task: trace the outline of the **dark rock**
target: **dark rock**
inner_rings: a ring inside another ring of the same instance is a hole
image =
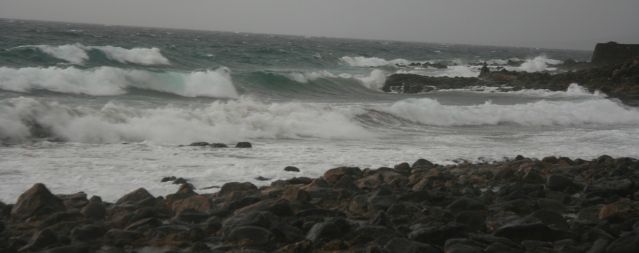
[[[149,199],[154,199],[154,198],[147,190],[143,188],[140,188],[136,190],[125,195],[116,201],[115,205],[123,205],[127,204],[132,205],[136,205],[143,201],[145,201]]]
[[[173,179],[173,184],[188,184],[188,180],[181,177],[179,178],[178,178],[174,180]]]
[[[43,252],[44,253],[90,253],[92,252],[91,248],[88,244],[82,243],[78,243],[70,245],[62,246],[51,248]]]
[[[284,168],[284,171],[293,172],[300,172],[300,169],[296,167],[292,166],[288,166]]]
[[[273,237],[272,233],[268,230],[261,227],[253,226],[241,226],[232,230],[224,239],[227,241],[233,242],[239,245],[244,246],[260,246],[265,245],[270,243]]]
[[[223,185],[218,193],[219,196],[223,196],[228,195],[235,192],[240,192],[249,194],[251,193],[255,193],[259,190],[258,189],[255,185],[249,182],[240,183],[238,182],[230,182],[232,183],[227,183]]]
[[[465,225],[467,228],[467,230],[474,231],[484,231],[486,228],[486,215],[487,217],[486,211],[461,211],[456,213],[455,220],[456,222]]]
[[[188,145],[189,146],[196,146],[200,147],[207,146],[210,144],[207,142],[194,142]]]
[[[411,166],[407,163],[403,162],[405,163],[401,163],[395,166],[394,169],[396,171],[403,174],[410,174],[411,170]]]
[[[639,203],[628,199],[622,199],[615,202],[604,206],[600,209],[599,214],[599,219],[606,220],[614,220],[625,221],[637,218],[639,218]]]
[[[559,191],[563,191],[576,188],[576,186],[573,181],[569,178],[564,176],[558,175],[551,175],[547,178],[546,185],[550,190]]]
[[[105,235],[105,241],[116,246],[121,246],[130,245],[135,241],[141,238],[142,237],[142,233],[136,231],[132,231],[117,229],[110,229]]]
[[[571,238],[573,235],[569,233],[557,230],[552,229],[545,225],[541,223],[533,223],[531,224],[521,224],[507,225],[499,228],[495,231],[494,235],[496,236],[505,237],[513,240],[519,242],[526,240],[546,241],[550,242],[563,239]]]
[[[228,148],[228,145],[227,145],[223,143],[211,143],[210,146],[214,148]]]
[[[176,215],[173,219],[175,221],[180,223],[191,224],[196,224],[201,223],[209,219],[210,215],[206,213],[201,212],[191,209],[183,209],[182,211],[177,214]]]
[[[416,225],[408,235],[409,239],[425,243],[437,245],[444,245],[445,241],[451,238],[457,238],[466,236],[465,227],[460,224],[450,223],[452,224],[440,225],[421,225],[423,224]]]
[[[639,252],[639,235],[634,233],[630,233],[621,236],[621,237],[613,241],[606,249],[606,253],[630,253]]]
[[[326,242],[333,239],[339,238],[345,234],[348,233],[349,227],[348,223],[344,219],[340,218],[330,218],[323,222],[318,223],[314,225],[307,233],[306,238],[307,239],[315,243]]]
[[[592,192],[597,193],[603,195],[616,194],[620,194],[622,195],[632,193],[633,188],[634,184],[631,180],[627,179],[623,179],[613,180],[601,179],[603,180],[598,181],[591,185],[587,188],[587,192]]]
[[[167,177],[163,177],[161,180],[161,182],[172,182],[176,180],[177,178],[174,176],[171,176]]]
[[[262,181],[267,181],[271,180],[271,178],[267,178],[262,176],[259,176],[255,178],[255,180]]]
[[[482,253],[484,248],[483,245],[481,245],[471,240],[465,239],[450,239],[445,242],[444,251],[447,253]]]
[[[524,250],[499,242],[494,242],[484,249],[484,253],[524,253]]]
[[[170,205],[171,210],[176,213],[179,213],[185,210],[194,210],[200,212],[206,213],[213,209],[214,206],[210,198],[205,195],[194,195],[180,199],[174,200]]]
[[[86,224],[88,225],[83,225],[79,226],[72,230],[71,235],[72,239],[79,241],[87,241],[94,240],[100,238],[106,233],[106,229],[103,225],[95,224]]]
[[[252,148],[252,144],[249,142],[238,142],[235,147],[238,148]]]
[[[403,238],[398,237],[391,240],[383,246],[385,250],[390,253],[440,253],[440,250],[428,244],[416,242]]]
[[[350,176],[353,178],[358,178],[360,177],[362,173],[360,169],[356,167],[341,167],[337,168],[331,169],[325,172],[323,176],[323,179],[330,184],[332,184],[336,182],[344,176]]]
[[[82,208],[81,213],[86,217],[90,219],[100,220],[104,219],[104,218],[106,214],[106,210],[103,203],[102,202],[101,198],[97,196],[93,196],[89,201],[89,203]]]
[[[466,211],[471,210],[484,210],[486,209],[485,205],[481,202],[479,200],[466,197],[462,197],[457,199],[453,202],[447,206],[447,208],[454,212]]]
[[[21,251],[36,251],[48,247],[57,243],[58,241],[57,235],[52,231],[48,229],[44,229],[35,233],[31,238],[28,244],[18,250]]]
[[[413,163],[411,167],[411,169],[429,169],[435,166],[434,165],[434,164],[429,161],[425,159],[419,159]]]
[[[80,209],[89,202],[87,198],[87,197],[86,193],[82,192],[77,192],[79,193],[65,195],[61,194],[57,195],[56,196],[62,200],[64,204],[67,209]]]
[[[35,216],[39,216],[51,214],[55,212],[62,211],[66,209],[62,200],[51,193],[44,184],[37,183],[28,190],[20,195],[16,203],[13,207],[11,213],[11,218],[19,220],[23,220]]]

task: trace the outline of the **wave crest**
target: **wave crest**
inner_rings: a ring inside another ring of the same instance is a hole
[[[247,98],[225,101],[217,101],[201,108],[183,108],[171,106],[143,109],[109,102],[100,108],[93,108],[63,105],[55,102],[45,102],[32,98],[19,97],[0,101],[0,140],[11,142],[20,142],[39,137],[58,138],[74,142],[95,143],[139,142],[146,141],[164,144],[182,144],[198,141],[220,141],[227,142],[261,138],[314,138],[337,139],[368,138],[374,136],[354,120],[349,111],[318,104],[286,103],[275,103],[267,104]]]
[[[229,69],[223,67],[216,70],[197,71],[185,73],[175,72],[154,72],[138,70],[130,70],[111,67],[101,67],[85,70],[72,67],[63,68],[55,67],[39,68],[35,67],[17,68],[0,67],[0,89],[18,92],[29,92],[35,90],[46,90],[55,92],[99,96],[104,96],[125,94],[128,88],[135,88],[170,93],[187,97],[208,97],[237,98],[238,94],[232,82]]]
[[[48,45],[29,45],[17,47],[18,49],[23,48],[35,48],[53,57],[78,65],[82,65],[90,58],[88,52],[92,50],[97,50],[104,54],[108,59],[122,63],[130,63],[142,65],[169,65],[170,63],[168,59],[162,55],[160,49],[155,47],[149,48],[134,48],[128,49],[120,47],[110,46],[87,46],[77,43],[75,44],[71,44],[54,46]]]

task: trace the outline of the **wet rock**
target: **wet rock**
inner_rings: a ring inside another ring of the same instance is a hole
[[[172,182],[176,180],[177,178],[174,176],[171,176],[167,177],[163,177],[161,180],[161,182]]]
[[[411,167],[411,169],[415,170],[424,169],[429,169],[435,166],[434,165],[434,164],[429,161],[425,159],[419,159],[413,163]]]
[[[178,178],[174,180],[173,179],[173,184],[180,184],[180,185],[184,184],[188,184],[188,180],[181,177],[179,178]]]
[[[567,177],[560,175],[551,175],[547,178],[546,183],[546,185],[548,189],[555,191],[564,191],[573,189],[577,188],[577,187],[573,181],[573,180]]]
[[[360,177],[362,173],[360,169],[356,167],[341,167],[337,168],[331,169],[324,173],[323,178],[326,182],[330,184],[334,184],[336,182],[344,176],[349,176],[352,178],[358,178]]]
[[[300,169],[296,167],[292,166],[288,166],[284,168],[284,171],[293,172],[300,172]]]
[[[636,218],[639,218],[639,203],[628,199],[622,199],[616,202],[603,206],[600,210],[599,215],[599,219],[606,220],[611,220],[624,221]]]
[[[630,233],[621,236],[621,237],[613,241],[606,249],[606,253],[624,253],[639,252],[639,235],[634,233]]]
[[[213,209],[214,206],[210,199],[205,195],[195,195],[181,199],[176,200],[171,203],[170,207],[175,213],[179,213],[185,210],[192,210],[204,213],[208,212]]]
[[[466,237],[465,227],[463,225],[454,223],[449,224],[441,225],[427,225],[419,224],[414,226],[408,236],[409,239],[425,243],[436,245],[444,245],[445,241],[451,238]]]
[[[100,197],[96,196],[93,196],[89,201],[89,203],[82,208],[81,213],[86,217],[90,219],[101,220],[105,218],[106,213],[106,209]]]
[[[466,197],[462,197],[457,199],[446,207],[452,211],[452,212],[456,212],[472,210],[485,210],[486,208],[484,204],[480,201],[479,200]]]
[[[242,193],[246,195],[254,193],[257,193],[258,189],[254,184],[247,182],[242,183],[236,182],[230,182],[232,183],[227,183],[223,185],[218,193],[218,196],[225,196],[234,193]]]
[[[148,201],[150,199],[154,199],[154,198],[147,190],[143,188],[140,188],[136,190],[125,195],[116,201],[115,205],[126,205],[124,204],[133,205],[137,205],[144,201]]]
[[[271,240],[273,236],[271,232],[261,227],[253,226],[241,226],[232,230],[224,239],[227,241],[233,242],[239,245],[244,246],[262,246],[268,244]]]
[[[451,239],[447,240],[444,247],[444,251],[447,253],[482,253],[484,247],[478,243],[471,240],[465,239]]]
[[[495,231],[494,235],[496,236],[505,237],[513,240],[519,242],[526,240],[546,241],[550,242],[563,239],[571,238],[572,234],[565,232],[557,230],[552,229],[545,225],[541,223],[533,223],[531,224],[521,224],[507,225],[499,228]]]
[[[56,212],[63,211],[66,209],[62,200],[51,193],[44,184],[37,183],[28,190],[20,195],[16,203],[11,210],[11,218],[19,220],[23,220],[30,217],[48,215]]]
[[[88,225],[83,225],[79,226],[72,230],[71,234],[71,238],[74,240],[81,241],[88,241],[98,239],[102,237],[106,232],[106,228],[102,225],[96,224],[86,224]]]
[[[395,166],[394,169],[396,171],[403,174],[410,174],[411,170],[411,166],[408,163],[404,162],[405,163],[401,163]]]
[[[44,253],[88,253],[92,252],[91,248],[88,244],[82,243],[77,243],[70,245],[62,246],[51,248],[45,251],[42,252]]]
[[[215,148],[228,148],[228,145],[227,145],[223,143],[212,143],[208,146]]]
[[[262,176],[259,176],[255,178],[255,180],[262,181],[267,181],[271,180],[271,178],[267,178]]]
[[[207,142],[194,142],[188,145],[189,146],[195,146],[200,147],[207,146],[210,144]]]
[[[611,194],[618,194],[622,195],[632,193],[634,184],[630,179],[623,179],[613,180],[601,179],[588,187],[586,192],[593,192],[605,196]]]
[[[207,220],[210,216],[209,214],[192,209],[184,209],[177,213],[173,219],[174,222],[182,223],[187,224],[196,224],[201,223]]]
[[[302,241],[286,245],[276,250],[275,253],[297,253],[312,252],[312,242],[308,240],[304,240]]]
[[[349,227],[348,223],[344,219],[338,218],[330,218],[323,222],[318,223],[314,225],[307,233],[306,238],[307,239],[315,243],[326,242],[333,239],[339,238],[345,234],[348,233]]]
[[[403,238],[398,237],[391,240],[384,245],[384,250],[390,253],[440,253],[440,250],[428,244],[416,242]]]
[[[249,142],[238,142],[235,147],[238,148],[252,148],[252,144]]]
[[[56,196],[62,200],[64,204],[67,209],[80,209],[88,203],[90,201],[88,201],[86,193],[82,192],[77,192],[79,193],[65,195],[61,194],[57,195]]]
[[[18,250],[21,251],[36,251],[56,244],[58,241],[57,235],[52,231],[48,229],[44,229],[35,233],[31,238],[28,244]]]
[[[135,231],[124,230],[118,229],[109,229],[105,235],[105,241],[113,245],[117,246],[121,246],[130,245],[135,241],[139,239],[143,236],[142,233]]]

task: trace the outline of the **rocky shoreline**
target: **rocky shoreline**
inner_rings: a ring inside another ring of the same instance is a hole
[[[553,74],[546,72],[533,73],[510,71],[504,69],[497,71],[491,71],[487,68],[483,69],[480,77],[431,77],[414,74],[394,74],[388,77],[382,89],[387,92],[414,93],[429,92],[444,89],[461,89],[478,86],[491,87],[507,87],[511,90],[532,89],[546,89],[555,91],[566,90],[570,84],[576,83],[592,91],[599,90],[612,97],[618,98],[630,105],[639,105],[639,58],[622,64],[608,65],[580,65],[576,68],[574,64],[556,66],[566,71]]]
[[[108,203],[95,196],[88,198],[86,194],[53,195],[43,184],[37,184],[22,194],[13,205],[0,203],[0,252],[118,252],[386,252],[390,253],[431,252],[486,252],[601,252],[612,253],[639,252],[639,160],[604,156],[590,160],[549,157],[539,160],[519,156],[502,162],[449,165],[437,165],[421,158],[412,164],[402,163],[390,168],[366,169],[343,167],[328,170],[318,179],[300,177],[272,182],[270,186],[258,187],[250,183],[226,183],[215,194],[198,194],[192,185],[183,182],[176,193],[165,196],[154,196],[142,188],[123,196],[114,203]]]

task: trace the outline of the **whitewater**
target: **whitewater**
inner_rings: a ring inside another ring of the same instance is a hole
[[[251,34],[101,26],[0,20],[0,201],[11,202],[33,183],[44,182],[53,192],[70,193],[82,188],[88,195],[98,195],[109,201],[142,186],[157,196],[174,192],[178,186],[160,182],[161,177],[174,176],[189,179],[200,192],[212,192],[217,189],[201,189],[233,181],[249,181],[261,186],[279,179],[301,176],[316,177],[332,167],[353,166],[375,168],[423,158],[445,165],[462,161],[497,161],[520,154],[528,157],[563,156],[574,158],[593,158],[604,154],[639,158],[639,110],[598,91],[587,90],[575,83],[564,91],[494,89],[486,86],[409,95],[381,92],[386,78],[393,73],[411,73],[430,76],[477,77],[484,62],[492,69],[532,72],[553,72],[563,60],[587,60],[591,52],[337,39]],[[246,141],[253,143],[252,149],[195,147],[188,144],[202,141],[228,144]],[[288,165],[300,167],[300,173],[282,171]],[[270,180],[256,180],[260,176]]]

